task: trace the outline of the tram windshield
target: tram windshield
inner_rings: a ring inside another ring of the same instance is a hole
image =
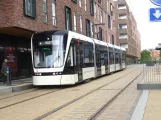
[[[64,60],[65,52],[67,41],[67,36],[68,35],[64,34],[53,33],[49,35],[43,34],[38,34],[34,35],[33,40],[33,52],[34,64],[35,68],[59,68],[63,66]]]

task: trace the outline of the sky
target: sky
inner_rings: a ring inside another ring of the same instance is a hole
[[[151,8],[155,8],[159,7],[155,5],[149,0],[126,0],[130,8],[130,11],[132,11],[137,22],[137,26],[141,36],[141,47],[142,51],[144,49],[155,49],[155,47],[159,44],[157,43],[161,43],[161,22],[150,22],[149,19],[149,9]]]

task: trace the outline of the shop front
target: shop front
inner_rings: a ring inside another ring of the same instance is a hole
[[[2,64],[5,58],[9,59],[8,60],[8,63],[7,63],[11,70],[11,74],[12,80],[17,79],[27,78],[32,76],[33,71],[32,68],[31,51],[30,42],[31,44],[30,36],[26,37],[20,36],[15,36],[11,35],[3,34],[0,33],[0,68],[2,68]]]

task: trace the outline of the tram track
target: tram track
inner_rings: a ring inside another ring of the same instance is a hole
[[[5,100],[10,99],[15,99],[15,97],[18,97],[26,94],[26,96],[29,96],[28,98],[21,100],[20,100],[16,102],[11,102],[10,100],[11,103],[10,104],[6,103],[5,102],[6,105],[1,104],[0,106],[0,110],[5,108],[13,106],[27,101],[35,99],[40,97],[54,93],[62,90],[66,88],[55,89],[49,92],[43,94],[37,95],[34,96],[34,97],[29,97],[31,96],[33,95],[32,94],[35,94],[37,93],[34,93],[31,92],[37,92],[38,94],[38,92],[42,90],[42,89],[39,88],[31,91],[30,91],[18,94],[11,96],[10,96],[3,98],[0,99],[0,103]],[[116,79],[119,79],[125,76],[131,72],[128,72],[128,73]],[[77,84],[79,85],[75,85],[74,87],[81,86],[85,84]],[[31,94],[32,95],[27,95],[30,94],[31,93],[33,93]],[[91,82],[94,81],[93,79]],[[109,84],[112,82],[107,83]],[[104,85],[105,86],[108,84]],[[116,81],[115,79],[114,81]]]
[[[93,90],[102,86],[102,85],[106,86],[104,85],[110,84],[109,86],[113,85],[109,83],[113,83],[115,84],[119,82],[120,83],[122,83],[122,81],[126,75],[130,74],[138,70],[136,69],[140,67],[131,67],[127,70],[116,73],[118,74],[113,74],[108,77],[102,77],[93,80],[87,84],[72,86],[74,87],[69,87],[69,89],[60,90],[60,92],[56,92],[52,94],[44,96],[42,96],[36,99],[32,99],[24,102],[20,104],[16,104],[11,106],[9,106],[3,109],[1,109],[0,119],[3,118],[7,119],[11,119],[14,117],[20,116],[17,118],[22,119],[33,119],[38,117],[39,116],[43,115],[49,111],[53,110],[54,108],[57,109],[66,104],[86,94]],[[3,103],[1,101],[0,105],[6,104],[8,102],[15,100],[15,98],[10,98],[12,99],[7,99],[7,101],[4,100]],[[113,82],[116,81],[121,78],[123,78],[117,82]],[[76,102],[76,100],[74,104],[78,103]],[[60,113],[61,109],[60,108],[60,111],[58,110]],[[90,94],[90,96],[92,95],[94,94]],[[85,99],[86,97],[82,98]],[[78,102],[80,101],[78,100],[77,100]],[[18,100],[17,97],[16,99]],[[68,107],[71,105],[67,106]],[[32,110],[32,115],[31,113]],[[25,117],[28,116],[27,118]],[[30,95],[29,97],[31,97]],[[43,106],[43,110],[42,108]],[[46,118],[48,118],[47,116]],[[34,94],[35,96],[35,93]],[[81,99],[80,100],[81,102]],[[6,112],[7,111],[9,112]]]
[[[10,95],[6,97],[1,97],[0,100],[2,100],[14,97],[25,94],[39,90],[40,89],[32,88],[34,89],[26,92],[19,93],[12,95]]]
[[[65,88],[63,88],[61,89],[56,89],[58,90],[55,89],[49,92],[36,96],[30,98],[17,102],[7,105],[6,105],[2,107],[0,107],[0,110],[5,108],[10,107],[14,105],[18,104],[31,100],[41,97],[45,95],[51,94],[52,93],[57,92],[63,89]],[[38,91],[38,90],[37,89],[37,91]],[[22,94],[21,93],[21,95],[22,95]],[[7,99],[7,98],[6,97],[6,99]]]
[[[101,114],[102,113],[104,112],[106,108],[116,100],[119,95],[125,91],[127,87],[129,87],[140,75],[144,72],[142,72],[138,75],[129,83],[122,89],[113,97],[102,106],[96,113],[91,116],[88,120],[96,120]]]
[[[97,88],[81,96],[77,98],[62,105],[58,107],[53,109],[50,111],[32,120],[41,120],[58,111],[76,102],[93,93],[99,90],[104,87],[109,85],[110,84],[115,82],[119,80],[127,75],[133,71],[129,71],[131,72],[129,72],[118,78],[112,81]],[[139,77],[142,73],[140,73],[137,77],[130,82],[126,87],[128,87],[133,81]],[[112,100],[110,101],[113,102],[111,101],[115,99],[117,95],[118,97],[119,93],[120,95],[123,90],[120,90],[122,91],[118,93],[114,98],[114,99],[110,99]],[[135,70],[137,69],[133,70],[134,71],[137,71]],[[124,89],[126,89],[125,87]]]
[[[12,95],[10,95],[6,97],[2,97],[1,96],[0,101],[6,99],[11,98],[22,95],[26,94],[37,91],[43,90],[48,87],[34,87],[36,88],[31,88],[34,90],[30,90],[26,92],[19,93]],[[47,86],[50,88],[52,87]],[[57,88],[56,86],[55,88]],[[61,89],[63,89],[62,87]],[[59,87],[60,87],[60,86],[59,85]]]

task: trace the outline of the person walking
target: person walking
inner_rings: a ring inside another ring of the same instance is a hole
[[[8,60],[5,58],[2,64],[1,72],[3,75],[3,83],[6,83],[7,79],[7,72],[6,74],[7,64]]]

